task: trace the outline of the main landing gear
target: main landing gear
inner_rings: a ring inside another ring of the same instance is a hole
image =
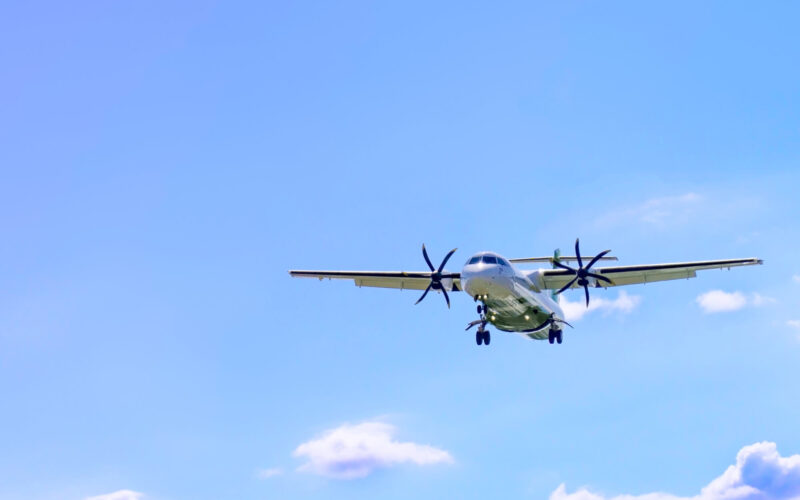
[[[490,332],[485,328],[487,321],[483,315],[481,318],[472,322],[467,325],[466,331],[477,325],[478,329],[476,332],[476,342],[478,346],[484,344],[488,346],[490,344],[491,338]]]
[[[489,331],[485,328],[488,321],[485,315],[488,311],[485,305],[477,305],[477,311],[481,318],[472,322],[467,325],[466,331],[477,325],[478,329],[476,332],[476,345],[489,345],[491,341],[491,336]]]
[[[556,330],[550,329],[548,336],[549,343],[552,344],[556,342],[561,345],[563,338],[563,331],[559,329],[560,330]]]

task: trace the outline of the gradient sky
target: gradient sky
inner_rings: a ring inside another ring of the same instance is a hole
[[[115,2],[7,2],[0,6],[0,455],[0,500],[78,500],[121,491],[116,497],[168,500],[324,498],[546,498],[561,485],[611,495],[663,491],[690,497],[733,464],[741,447],[771,441],[783,456],[800,454],[800,270],[796,250],[800,244],[800,77],[797,3],[704,2],[628,3],[232,2]],[[624,288],[630,307],[618,307],[621,290],[594,291],[607,304],[582,316],[560,347],[497,333],[487,349],[462,330],[476,316],[472,300],[456,293],[451,311],[436,294],[414,307],[418,292],[355,288],[352,283],[290,279],[287,269],[423,270],[422,242],[436,261],[458,246],[449,268],[455,272],[474,251],[493,250],[511,258],[566,252],[579,236],[586,254],[610,248],[623,264],[760,256],[765,266],[699,273],[697,279]],[[331,430],[362,432],[384,444],[357,478],[326,477],[324,467],[338,465],[325,444]],[[721,290],[731,310],[707,313],[697,298]],[[379,454],[398,447],[391,439],[408,444],[395,463]],[[421,453],[440,458],[421,465],[407,462]],[[302,452],[321,449],[317,469]]]

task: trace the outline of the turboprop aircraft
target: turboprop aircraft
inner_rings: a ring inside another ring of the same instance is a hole
[[[420,290],[425,290],[416,302],[421,302],[431,290],[442,293],[449,309],[450,303],[448,292],[464,291],[477,302],[478,319],[469,323],[466,330],[477,326],[476,343],[490,345],[491,337],[485,325],[490,324],[501,331],[521,333],[529,338],[561,344],[563,339],[563,325],[569,326],[557,301],[558,295],[571,288],[583,287],[587,308],[590,301],[589,288],[603,288],[660,281],[694,278],[697,270],[718,269],[764,264],[762,260],[755,258],[717,260],[592,268],[598,261],[618,259],[607,255],[611,250],[606,250],[591,258],[585,266],[577,238],[574,256],[561,256],[557,249],[553,257],[542,257],[507,259],[494,252],[480,252],[469,258],[459,274],[443,269],[456,250],[447,253],[438,268],[434,267],[423,243],[422,252],[430,271],[415,272],[393,271],[320,271],[290,270],[292,277],[311,277],[321,279],[351,279],[359,286]],[[514,264],[550,263],[553,269],[520,270]],[[577,262],[577,267],[571,267],[563,262]]]

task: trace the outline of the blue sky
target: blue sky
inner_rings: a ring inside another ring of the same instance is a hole
[[[316,498],[599,498],[663,491],[682,497],[694,496],[741,457],[735,480],[749,480],[747,460],[800,479],[799,455],[800,267],[797,263],[800,161],[800,78],[797,4],[730,2],[504,4],[404,2],[165,2],[9,3],[0,6],[0,208],[0,396],[0,499],[125,499]],[[456,271],[472,252],[491,249],[511,258],[568,250],[578,236],[587,254],[609,248],[626,264],[757,256],[767,263],[761,267],[699,273],[697,279],[625,288],[629,307],[619,307],[620,290],[594,292],[599,308],[582,316],[560,347],[497,333],[490,348],[478,348],[462,328],[475,317],[473,301],[458,293],[450,310],[435,296],[414,307],[418,293],[356,288],[350,283],[290,279],[288,268],[424,270],[420,247],[424,241],[435,260],[458,246],[449,268]],[[362,468],[344,479],[332,441],[365,444]],[[729,310],[706,313],[699,298],[714,291]]]

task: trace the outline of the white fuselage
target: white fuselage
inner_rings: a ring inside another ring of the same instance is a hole
[[[462,289],[473,298],[482,302],[487,309],[486,320],[500,330],[521,333],[536,339],[546,339],[551,326],[545,326],[536,331],[532,331],[546,322],[554,314],[557,319],[564,319],[563,313],[559,305],[551,296],[549,292],[542,292],[540,286],[539,271],[522,271],[517,269],[500,255],[490,252],[482,252],[471,257],[461,271],[460,280]]]

